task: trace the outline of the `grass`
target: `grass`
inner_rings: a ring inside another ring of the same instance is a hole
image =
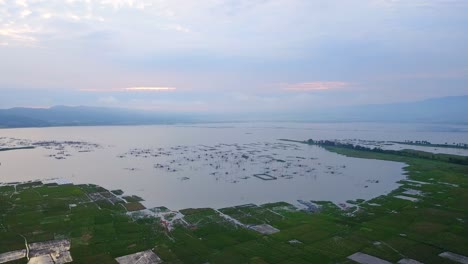
[[[408,180],[426,182],[420,185],[406,180],[400,182],[401,186],[389,194],[366,201],[360,200],[350,201],[358,210],[352,214],[348,211],[343,211],[328,201],[314,201],[322,206],[320,213],[311,214],[301,211],[286,203],[238,206],[216,210],[208,208],[185,209],[180,211],[184,216],[183,220],[173,220],[174,229],[168,230],[157,217],[142,217],[134,218],[126,212],[143,209],[141,198],[134,196],[124,196],[125,202],[113,203],[108,200],[90,201],[89,194],[98,192],[108,199],[113,195],[123,195],[120,191],[110,192],[96,185],[44,185],[39,182],[24,183],[16,185],[17,193],[13,186],[0,186],[0,253],[24,248],[23,235],[31,242],[68,238],[72,241],[71,253],[76,263],[115,263],[113,258],[149,249],[153,250],[167,263],[352,263],[345,257],[359,251],[393,262],[405,257],[415,259],[424,263],[450,263],[437,255],[442,252],[449,251],[468,256],[468,166],[450,163],[445,160],[434,160],[403,155],[370,152],[337,147],[325,147],[330,151],[352,157],[405,162]],[[245,225],[268,224],[282,231],[266,236],[232,222],[222,216],[220,212],[233,218]],[[414,189],[423,192],[417,203],[396,198],[408,189]],[[150,212],[172,214],[167,208],[151,208]],[[16,263],[26,263],[24,259]]]

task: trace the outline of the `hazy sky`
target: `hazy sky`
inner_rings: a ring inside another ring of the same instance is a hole
[[[61,104],[130,107],[171,111],[230,111],[235,112],[302,111],[337,105],[409,101],[442,96],[468,94],[468,0],[139,0],[0,0],[0,108],[17,106],[42,107]]]

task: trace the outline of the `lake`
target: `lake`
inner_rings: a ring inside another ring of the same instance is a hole
[[[434,143],[468,143],[468,126],[411,124],[321,123],[231,123],[224,124],[82,127],[0,129],[0,147],[35,145],[36,149],[31,149],[0,152],[0,183],[42,179],[59,178],[76,183],[94,183],[109,189],[121,189],[127,194],[137,195],[145,199],[144,205],[148,207],[165,206],[175,210],[192,207],[206,207],[219,208],[250,203],[258,204],[282,201],[297,204],[297,200],[328,200],[338,204],[353,199],[368,199],[388,193],[398,186],[397,181],[405,179],[403,163],[351,158],[332,153],[318,147],[279,141],[280,138],[295,139],[355,139],[396,141],[413,140],[427,140]],[[467,155],[466,150],[447,149],[462,155]]]

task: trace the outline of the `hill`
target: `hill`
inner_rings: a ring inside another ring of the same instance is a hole
[[[184,115],[167,113],[159,113],[147,111],[113,108],[90,107],[82,106],[75,107],[63,106],[55,106],[55,107],[39,109],[35,108],[13,108],[0,110],[0,127],[6,128],[21,127],[37,127],[60,126],[85,126],[108,125],[133,125],[156,124],[160,124],[182,122],[186,122],[191,121],[189,117]]]
[[[376,104],[352,106],[295,113],[279,113],[261,114],[257,113],[241,114],[208,113],[200,114],[188,114],[135,110],[119,108],[111,108],[79,106],[75,107],[65,106],[56,106],[49,108],[22,108],[0,109],[0,128],[35,127],[62,126],[86,126],[109,125],[137,125],[206,122],[278,121],[323,122],[395,122],[434,123],[449,123],[468,124],[468,96],[454,96],[414,102],[387,104]]]

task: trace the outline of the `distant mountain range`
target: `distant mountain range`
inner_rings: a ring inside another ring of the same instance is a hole
[[[56,106],[49,108],[22,108],[0,109],[0,127],[4,128],[25,127],[38,127],[61,126],[87,126],[110,125],[133,125],[156,124],[162,124],[182,122],[191,122],[190,116],[186,115],[167,113],[157,113],[149,111],[135,110],[116,108],[88,107],[82,106],[72,107],[68,106]]]
[[[83,106],[74,107],[66,106],[57,106],[43,109],[33,108],[22,108],[0,109],[0,128],[37,127],[62,126],[86,126],[109,125],[134,125],[188,123],[200,122],[243,121],[243,116],[237,115],[224,116],[220,114],[203,114],[205,115],[167,113],[116,108],[89,107]],[[423,101],[405,103],[365,105],[344,107],[318,111],[307,113],[263,115],[249,115],[249,120],[287,121],[291,120],[298,121],[325,122],[410,122],[433,123],[457,123],[468,124],[468,96],[457,96],[432,99]],[[276,115],[277,119],[271,118]]]

